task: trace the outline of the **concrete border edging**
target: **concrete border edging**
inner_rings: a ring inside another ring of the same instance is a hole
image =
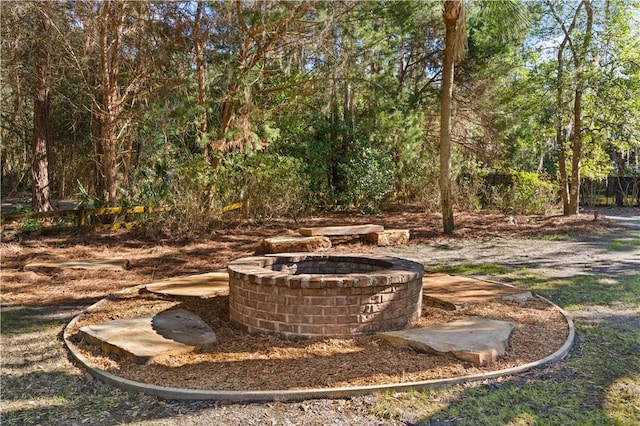
[[[562,314],[568,326],[568,337],[562,346],[552,354],[540,360],[514,367],[485,373],[440,379],[403,383],[393,383],[381,385],[331,388],[317,388],[293,390],[234,391],[181,388],[153,385],[122,378],[99,368],[78,351],[71,339],[68,329],[79,320],[80,316],[97,308],[104,303],[105,299],[98,301],[73,318],[65,327],[63,333],[63,340],[74,360],[93,377],[103,382],[124,390],[143,393],[167,399],[186,400],[214,400],[241,403],[250,402],[297,401],[309,399],[340,398],[358,396],[388,391],[401,392],[441,388],[458,384],[489,379],[521,373],[532,369],[541,367],[561,360],[567,356],[573,346],[575,338],[575,328],[573,322],[567,313],[553,302],[541,296],[537,296],[551,305]],[[136,286],[112,294],[124,293],[143,286]]]

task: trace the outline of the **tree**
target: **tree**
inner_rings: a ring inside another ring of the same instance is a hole
[[[50,90],[49,74],[51,65],[49,39],[49,35],[51,27],[51,22],[49,17],[43,9],[37,11],[36,44],[33,56],[36,63],[34,67],[36,83],[33,105],[33,147],[32,170],[32,207],[34,211],[46,211],[53,210],[50,201],[50,189],[48,152],[50,137],[49,124]]]
[[[439,181],[441,200],[441,208],[443,223],[444,234],[452,234],[454,229],[453,202],[451,183],[451,116],[453,89],[454,71],[455,63],[463,57],[466,41],[466,29],[464,5],[463,0],[445,0],[444,4],[443,15],[445,27],[445,40],[441,92],[441,114],[439,150],[440,166]]]
[[[556,130],[556,137],[558,148],[558,157],[564,215],[574,215],[578,213],[580,188],[580,172],[583,150],[583,97],[587,82],[587,57],[592,37],[593,15],[593,10],[590,0],[582,0],[574,11],[569,26],[559,14],[554,4],[548,0],[547,4],[553,17],[560,27],[563,37],[558,49],[556,92],[557,121]],[[575,76],[574,85],[572,119],[572,139],[570,145],[571,160],[570,165],[570,179],[567,171],[566,142],[563,126],[563,109],[565,86],[565,51],[567,45],[573,62]],[[584,32],[580,35],[581,39],[574,34],[579,23],[580,15],[583,8],[586,15],[584,22]]]

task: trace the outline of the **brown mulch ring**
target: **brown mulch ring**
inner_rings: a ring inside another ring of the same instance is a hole
[[[0,298],[2,305],[46,306],[91,304],[111,293],[136,285],[171,277],[223,270],[231,260],[253,255],[259,250],[262,239],[290,233],[302,226],[352,225],[370,223],[380,224],[389,229],[410,229],[412,244],[432,243],[450,239],[458,240],[539,236],[546,233],[557,234],[587,235],[605,231],[612,226],[611,222],[601,217],[595,222],[591,213],[574,216],[514,216],[515,225],[508,215],[488,213],[471,214],[459,213],[455,215],[456,227],[454,235],[445,237],[441,232],[442,226],[440,215],[406,211],[402,212],[388,212],[375,216],[364,216],[348,213],[325,215],[321,217],[258,224],[249,221],[220,223],[207,237],[177,240],[174,236],[167,236],[146,229],[84,235],[76,231],[52,232],[47,230],[22,235],[14,241],[2,240],[2,291]],[[28,271],[23,268],[28,263],[37,262],[100,258],[127,258],[130,262],[131,269],[123,272],[74,270]],[[334,246],[330,251],[365,253],[373,251],[373,247],[346,240],[343,244]]]
[[[410,229],[412,244],[428,244],[449,239],[457,240],[540,236],[546,234],[590,235],[612,229],[612,223],[601,217],[595,221],[592,213],[573,216],[514,216],[486,213],[478,214],[456,213],[456,230],[453,236],[443,237],[441,219],[437,214],[410,212],[388,212],[378,216],[360,216],[353,214],[336,214],[296,221],[281,221],[259,224],[250,222],[222,223],[205,238],[180,239],[143,230],[86,235],[73,231],[24,234],[15,240],[2,242],[2,290],[0,296],[1,306],[87,306],[117,291],[163,279],[224,269],[231,260],[255,254],[263,238],[291,233],[299,227],[377,223],[389,228]],[[113,299],[99,311],[83,317],[78,326],[119,318],[144,316],[174,307],[180,307],[195,313],[208,322],[218,336],[219,344],[200,349],[189,355],[169,358],[146,366],[141,366],[105,356],[94,348],[79,343],[82,351],[103,368],[120,376],[143,382],[200,389],[245,390],[351,386],[409,382],[479,373],[488,370],[474,367],[451,356],[421,354],[408,349],[399,349],[373,336],[291,342],[271,336],[249,336],[228,323],[227,298],[167,300],[152,294],[140,295],[135,291],[120,299]],[[468,307],[457,311],[446,311],[425,305],[419,326],[477,316],[510,321],[518,324],[511,337],[508,354],[492,370],[512,367],[543,358],[558,349],[567,337],[567,326],[559,312],[539,298],[529,302],[496,302]],[[37,261],[112,258],[128,258],[131,268],[123,272],[80,270],[26,271],[23,265]],[[351,241],[332,247],[331,252],[370,253],[375,248]]]
[[[194,353],[169,356],[155,360],[146,365],[139,365],[116,355],[105,355],[98,347],[73,339],[77,349],[97,367],[124,378],[153,385],[195,389],[222,390],[260,390],[326,388],[353,386],[368,386],[395,383],[405,383],[475,374],[518,366],[541,359],[555,352],[566,341],[568,330],[567,323],[561,313],[544,300],[537,298],[524,302],[494,302],[474,305],[455,311],[449,311],[427,306],[423,307],[423,316],[415,326],[421,327],[476,316],[514,322],[516,327],[511,336],[507,355],[493,366],[480,368],[449,355],[419,353],[407,348],[396,347],[373,335],[348,338],[331,338],[291,341],[268,335],[249,335],[230,323],[228,317],[228,296],[220,296],[209,299],[185,298],[173,301],[133,289],[111,297],[95,311],[82,315],[69,331],[72,336],[82,326],[118,319],[152,315],[173,308],[185,309],[198,315],[217,333],[218,343],[197,349]]]

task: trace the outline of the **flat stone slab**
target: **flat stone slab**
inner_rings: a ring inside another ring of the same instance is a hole
[[[502,284],[468,277],[454,276],[440,273],[438,274],[425,274],[423,277],[423,301],[427,303],[432,303],[448,310],[455,310],[461,306],[486,302],[497,300],[511,300],[522,301],[531,299],[533,296],[531,292]]]
[[[73,269],[96,270],[121,271],[127,270],[129,267],[129,259],[113,258],[106,258],[104,259],[87,259],[83,260],[61,261],[36,262],[28,263],[23,269],[33,271],[59,269]]]
[[[201,274],[176,277],[148,284],[144,287],[147,291],[158,294],[174,296],[201,297],[205,298],[228,295],[229,291],[228,277],[228,273],[226,272],[213,272]]]
[[[505,355],[509,337],[515,327],[514,323],[477,317],[472,317],[467,319],[421,328],[390,332],[380,333],[379,336],[396,345],[410,347],[420,352],[434,353],[450,353],[458,358],[472,363],[478,366],[486,366],[495,363],[500,357]]]
[[[271,238],[267,238],[262,241],[262,245],[267,253],[307,252],[311,252],[323,249],[331,248],[332,244],[330,239],[325,236],[297,236],[279,236]]]
[[[151,317],[143,317],[110,321],[104,323],[82,327],[78,332],[79,337],[89,343],[97,345],[106,353],[116,353],[140,364],[144,364],[160,357],[191,352],[197,347],[217,343],[217,337],[208,325],[198,316],[188,311],[180,309],[175,309],[160,313]]]
[[[369,234],[375,232],[380,232],[384,230],[384,227],[380,225],[367,224],[365,225],[337,226],[317,227],[299,228],[298,230],[299,234],[306,236],[313,236],[317,235],[326,236],[345,236]]]
[[[380,246],[399,245],[406,244],[409,242],[410,234],[409,230],[405,229],[385,229],[385,230],[377,232],[366,234],[361,237],[366,242]]]

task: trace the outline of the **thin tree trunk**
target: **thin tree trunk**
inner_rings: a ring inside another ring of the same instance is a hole
[[[578,87],[575,92],[574,107],[574,133],[572,150],[571,173],[571,177],[569,189],[568,215],[573,215],[578,214],[579,204],[580,172],[582,152],[582,128],[581,124],[582,104],[582,91],[580,87]],[[580,81],[577,86],[581,86]]]
[[[567,39],[565,38],[561,44],[558,51],[558,66],[556,86],[557,91],[556,98],[556,142],[558,153],[558,160],[560,180],[560,185],[563,209],[564,215],[568,215],[570,210],[569,207],[569,189],[566,165],[565,144],[565,139],[563,133],[563,113],[564,79],[564,59],[563,55]]]
[[[443,233],[452,234],[454,230],[453,203],[451,180],[451,109],[453,90],[454,66],[457,34],[458,29],[458,19],[463,5],[461,0],[450,1],[446,0],[443,13],[445,28],[445,43],[441,92],[441,113],[439,153],[440,163],[439,183],[441,199],[441,207],[443,223]]]
[[[575,65],[577,73],[577,78],[574,102],[574,137],[572,151],[572,160],[571,181],[569,197],[569,214],[573,215],[578,214],[579,210],[580,178],[580,172],[582,153],[582,99],[587,77],[585,75],[584,64],[587,57],[587,50],[591,41],[593,18],[593,11],[590,0],[583,0],[587,17],[585,35],[579,52],[574,51]]]
[[[205,105],[206,101],[205,81],[206,65],[204,54],[204,48],[200,30],[204,3],[200,1],[197,4],[196,13],[194,21],[193,34],[194,41],[193,39],[195,53],[198,94],[198,105],[201,109],[200,125],[199,134],[200,138],[205,138],[208,130],[206,109]],[[201,152],[205,156],[208,154],[209,142],[207,141],[202,145]]]
[[[49,126],[49,113],[50,91],[49,84],[50,56],[46,41],[51,25],[49,18],[43,14],[39,14],[38,30],[39,34],[37,52],[34,56],[36,60],[36,71],[37,87],[34,100],[33,131],[32,187],[32,207],[34,211],[48,211],[53,209],[50,203],[50,187],[48,167],[48,150],[50,137]]]

